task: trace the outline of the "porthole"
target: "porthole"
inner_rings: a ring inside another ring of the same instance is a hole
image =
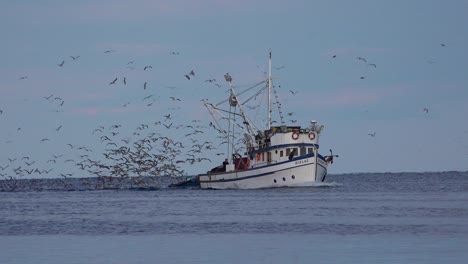
[[[282,181],[286,181],[286,178],[285,177],[281,178],[284,180]]]
[[[278,180],[274,179],[274,183],[277,183],[277,181]]]
[[[292,175],[291,178],[294,179],[295,179],[295,175]]]

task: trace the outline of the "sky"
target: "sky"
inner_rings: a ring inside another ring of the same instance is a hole
[[[22,171],[21,177],[88,176],[75,165],[81,159],[104,160],[110,148],[143,139],[150,133],[168,137],[185,146],[185,153],[178,153],[172,160],[183,160],[193,145],[208,141],[211,148],[197,154],[198,163],[190,164],[181,162],[177,164],[187,175],[202,173],[221,163],[226,147],[219,143],[219,134],[209,126],[211,119],[201,100],[216,102],[226,99],[228,86],[222,75],[229,72],[237,90],[265,80],[268,67],[268,51],[272,50],[273,82],[283,113],[294,113],[285,117],[286,124],[307,126],[313,118],[325,127],[320,136],[320,153],[326,156],[331,148],[339,157],[328,169],[329,173],[459,171],[468,171],[468,54],[466,50],[468,43],[468,1],[440,1],[436,0],[392,1],[370,0],[343,1],[215,0],[185,1],[181,0],[37,1],[22,0],[0,2],[0,59],[0,176],[6,178],[15,174],[15,169]],[[255,120],[264,121],[257,111]],[[43,173],[27,173],[36,168]]]

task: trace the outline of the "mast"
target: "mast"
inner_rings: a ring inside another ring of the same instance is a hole
[[[272,58],[272,53],[270,48],[269,53],[269,69],[268,86],[268,130],[272,129],[271,128],[271,111],[272,113],[271,106],[271,82],[272,78],[271,76]]]

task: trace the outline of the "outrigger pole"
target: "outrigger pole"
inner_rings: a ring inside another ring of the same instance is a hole
[[[270,48],[269,53],[269,69],[268,86],[268,130],[272,129],[271,128],[271,114],[272,110],[271,109],[271,85],[272,79],[271,75],[272,59],[272,52]]]

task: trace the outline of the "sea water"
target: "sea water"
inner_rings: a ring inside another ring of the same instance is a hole
[[[468,172],[446,172],[441,173],[399,173],[329,175],[325,182],[310,187],[251,190],[213,190],[164,188],[149,191],[133,190],[66,191],[20,191],[0,192],[0,264],[41,263],[223,263],[465,263],[468,259]]]

